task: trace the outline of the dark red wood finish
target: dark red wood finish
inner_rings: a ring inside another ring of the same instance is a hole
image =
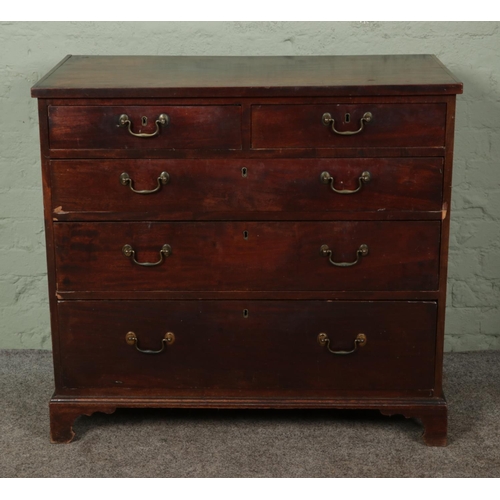
[[[313,218],[327,214],[361,212],[440,211],[442,203],[442,183],[443,161],[439,158],[353,158],[349,159],[217,160],[91,160],[51,161],[53,213],[59,220],[77,220],[86,218],[119,219],[134,217],[143,219],[188,220],[203,218],[204,214],[216,214],[229,219],[242,212],[248,213],[247,217],[264,211],[263,219],[270,212],[275,212],[278,218],[290,218],[290,214],[310,212]],[[330,186],[320,183],[320,176],[326,170],[335,180],[333,186],[338,190],[356,190],[359,186],[359,177],[367,170],[372,177],[358,193],[345,195],[333,192]],[[144,195],[135,193],[128,187],[119,183],[122,172],[128,173],[136,190],[152,190],[158,186],[158,178],[164,170],[169,174],[169,182],[156,193]]]
[[[448,264],[448,252],[450,229],[451,195],[452,187],[453,157],[455,122],[456,101],[454,97],[447,99],[447,135],[446,139],[447,151],[445,158],[445,165],[443,185],[443,200],[440,257],[440,278],[439,289],[441,294],[440,301],[440,306],[438,310],[438,337],[436,347],[436,381],[437,395],[444,397],[442,388],[443,372],[443,362],[444,340],[447,288]],[[446,426],[444,436],[446,439]]]
[[[58,291],[132,291],[165,290],[177,291],[292,290],[436,290],[438,283],[440,223],[436,221],[379,222],[250,222],[171,223],[59,223],[55,225],[55,239]],[[163,244],[171,245],[172,254],[159,265],[152,267],[143,267],[134,263],[131,258],[122,254],[122,247],[128,243],[135,250],[137,262],[158,262]],[[336,267],[320,254],[320,247],[326,244],[333,252],[332,261],[353,263],[357,257],[357,251],[362,244],[368,245],[369,254],[350,267]]]
[[[57,98],[105,98],[220,97],[248,96],[253,97],[276,96],[284,97],[309,96],[349,96],[452,95],[462,92],[462,84],[434,55],[414,55],[317,56],[105,56],[68,56],[64,62],[40,80],[32,89],[32,97]]]
[[[52,442],[69,442],[73,438],[72,423],[79,414],[110,413],[117,407],[262,408],[364,408],[419,418],[425,426],[424,442],[438,447],[446,444],[447,408],[442,389],[442,368],[455,100],[463,85],[433,56],[283,57],[232,58],[192,57],[69,57],[32,88],[32,96],[38,96],[50,299],[56,390],[50,404]],[[154,132],[156,113],[168,113],[172,121],[154,138],[135,138],[116,123],[120,114],[127,114],[138,132],[142,115],[149,118],[143,132]],[[334,356],[316,342],[320,328],[331,337],[333,348],[348,349],[354,332],[367,334],[368,344],[349,356]],[[135,330],[142,348],[157,349],[165,332],[174,330],[177,341],[160,355],[142,355],[124,341],[128,330]],[[157,260],[163,243],[172,244],[172,254],[159,267],[141,268],[120,252],[126,242],[136,247],[138,260]],[[318,179],[323,170],[335,177],[335,186],[354,190],[361,170],[369,170],[373,179],[354,195],[338,195]],[[153,195],[138,195],[119,183],[119,174],[128,172],[138,189],[151,189],[164,169],[170,173],[170,182]],[[352,261],[361,242],[369,245],[369,254],[353,267],[335,268],[318,251],[323,243],[332,248],[334,260]],[[339,130],[357,130],[362,113],[372,111],[374,119],[356,136],[339,136],[320,122],[323,112],[331,113]]]
[[[294,301],[127,301],[108,301],[104,304],[94,301],[64,301],[59,304],[59,321],[66,334],[61,347],[64,353],[62,369],[64,387],[75,390],[86,388],[110,389],[114,394],[140,393],[142,388],[173,396],[238,396],[329,397],[359,392],[375,395],[429,395],[434,386],[434,350],[437,306],[435,302],[347,302],[303,301],[298,308]],[[162,345],[161,340],[167,332],[175,333],[175,342],[159,354],[143,354],[125,342],[125,336],[130,330],[136,334],[140,349],[159,350]],[[350,355],[334,355],[318,343],[317,338],[322,331],[329,336],[332,350],[352,351],[357,333],[365,333],[367,344]],[[94,320],[98,311],[99,321]]]
[[[311,105],[256,105],[252,107],[252,147],[256,149],[273,148],[302,148],[306,147],[327,148],[383,147],[438,147],[444,145],[446,107],[444,103],[426,104],[411,104],[407,103],[393,104],[380,104],[376,102],[357,104],[328,104],[324,103]],[[325,126],[322,122],[322,115],[328,112],[335,121],[335,129],[340,132],[355,131],[360,128],[361,119],[366,112],[370,112],[373,116],[370,122],[364,124],[362,133],[351,135],[340,135],[334,132],[330,126]],[[349,123],[346,123],[346,115],[350,116]]]
[[[137,106],[125,105],[119,106],[49,106],[49,140],[51,149],[164,149],[241,149],[241,107],[236,105],[218,106]],[[119,126],[119,119],[122,114],[126,114],[131,122],[131,132],[154,134],[157,128],[156,122],[161,114],[168,114],[168,123],[161,126],[157,135],[145,138],[133,136],[129,131],[128,126]],[[147,117],[147,125],[142,127],[142,117]]]
[[[42,186],[44,205],[44,220],[47,264],[47,275],[49,299],[51,332],[52,334],[52,351],[54,367],[54,381],[56,388],[61,386],[60,372],[58,368],[60,364],[59,335],[59,330],[57,310],[56,285],[56,269],[54,245],[52,217],[51,210],[51,198],[52,192],[49,157],[48,132],[48,113],[46,101],[41,98],[38,102],[38,110],[40,137]]]

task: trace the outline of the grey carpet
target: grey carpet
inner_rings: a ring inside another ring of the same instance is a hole
[[[449,407],[449,445],[445,448],[425,447],[420,437],[422,429],[418,423],[398,416],[384,417],[377,412],[329,411],[130,410],[122,409],[111,415],[95,414],[91,417],[79,417],[74,428],[78,436],[70,445],[52,445],[49,441],[48,401],[52,392],[51,353],[43,351],[0,351],[0,477],[496,477],[500,476],[500,352],[453,353],[445,356],[445,386]]]

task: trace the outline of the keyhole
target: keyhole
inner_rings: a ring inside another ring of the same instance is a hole
[[[247,317],[248,319],[249,313],[248,309],[244,309],[243,312],[243,316],[246,320]]]
[[[247,177],[247,169],[248,168],[244,167],[241,169],[242,175],[242,177]]]
[[[246,231],[243,231],[243,236],[245,240],[248,240],[248,235],[249,237],[248,231],[244,230]]]
[[[146,118],[148,117],[144,116],[142,118],[142,126],[146,126],[147,124],[148,119]]]
[[[350,121],[350,115],[351,114],[347,113],[345,115],[345,123],[349,123]]]

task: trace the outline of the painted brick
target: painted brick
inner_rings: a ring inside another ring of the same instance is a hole
[[[454,167],[453,171],[452,180],[453,192],[457,192],[463,189],[468,187],[463,185],[468,180],[466,171],[467,167],[466,161],[462,158],[457,158],[454,162]]]
[[[480,330],[481,334],[497,335],[500,336],[500,309],[495,308],[482,312],[480,319]]]
[[[15,220],[24,219],[32,219],[43,220],[43,199],[41,189],[41,178],[39,189],[11,189],[7,191],[0,191],[0,219],[11,219],[13,224]]]
[[[500,249],[494,248],[488,250],[488,251],[482,260],[481,272],[481,276],[490,279],[500,279]]]
[[[453,307],[471,307],[475,308],[488,307],[498,307],[498,293],[495,289],[493,283],[485,280],[470,280],[466,282],[458,281],[453,284],[452,291],[452,303]],[[478,309],[478,314],[480,313],[480,309]]]
[[[457,129],[455,135],[455,154],[460,158],[470,159],[473,158],[479,158],[490,159],[490,141],[487,130],[474,129],[468,128],[464,128],[462,129]]]
[[[500,187],[500,157],[486,160],[484,159],[472,159],[466,163],[466,171],[464,177],[464,181],[469,185],[481,188],[485,192]]]
[[[500,349],[500,335],[494,335],[468,334],[456,335],[450,334],[445,337],[445,350],[449,352],[460,351],[498,350]]]
[[[449,252],[449,262],[448,275],[450,279],[463,280],[461,281],[470,280],[474,280],[481,272],[481,267],[480,262],[477,257],[477,253],[476,249],[460,250],[453,248]]]
[[[480,332],[480,319],[475,308],[461,308],[447,307],[446,316],[446,320],[447,330],[450,335],[468,335],[472,332]]]
[[[12,276],[0,276],[0,302],[2,305],[2,307],[6,307],[11,306],[16,304],[17,298],[17,290],[16,283],[19,278]]]
[[[490,148],[489,153],[489,157],[500,167],[500,127],[497,126],[496,130],[490,131],[489,138]],[[498,109],[500,106],[499,102],[497,103],[496,108],[498,113]]]
[[[469,105],[469,127],[477,128],[481,129],[488,128],[496,129],[498,126],[498,116],[500,109],[500,103],[486,99],[482,99]]]
[[[493,245],[500,245],[500,226],[497,221],[482,220],[477,221],[466,220],[460,223],[460,224],[457,236],[457,243],[464,248],[462,252],[463,255],[467,255],[472,259],[477,260],[477,255],[465,254],[465,248],[470,248],[483,249]]]
[[[449,287],[445,349],[453,350],[500,349],[500,338],[495,327],[499,317],[500,285],[498,226],[500,218],[500,94],[500,22],[261,22],[139,22],[135,23],[113,22],[0,22],[0,169],[2,173],[0,184],[0,297],[1,323],[0,348],[50,348],[44,245],[37,109],[36,100],[30,98],[29,87],[68,54],[263,55],[296,55],[434,53],[463,81],[465,94],[457,97],[453,199],[451,215]]]
[[[488,216],[499,221],[500,217],[500,190],[496,190],[488,193],[488,203],[485,207],[485,211]]]
[[[44,276],[46,273],[46,259],[44,249],[34,252],[18,249],[11,249],[11,250],[3,252],[0,261],[0,276]]]

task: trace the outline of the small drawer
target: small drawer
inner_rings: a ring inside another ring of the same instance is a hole
[[[49,140],[51,149],[104,149],[108,150],[117,149],[241,149],[241,109],[239,105],[174,106],[170,105],[160,106],[141,106],[124,105],[120,106],[49,106]]]
[[[277,148],[373,148],[382,147],[386,148],[397,147],[444,147],[445,135],[446,103],[417,104],[413,103],[357,103],[353,104],[276,105],[253,105],[252,110],[252,147],[256,149]]]
[[[442,201],[442,158],[350,158],[340,159],[205,160],[101,160],[97,163],[92,160],[51,161],[52,211],[57,220],[77,220],[91,215],[109,218],[146,218],[160,220],[179,220],[220,218],[233,219],[243,218],[251,213],[254,218],[272,213],[276,219],[306,212],[324,216],[329,213],[369,211],[373,212],[408,211],[440,211]]]
[[[413,395],[429,396],[434,386],[434,369],[437,307],[435,302],[376,301],[372,302],[283,301],[63,301],[58,304],[59,326],[64,335],[60,337],[61,369],[64,388],[96,388],[129,395],[134,389],[156,391],[173,396],[260,396],[314,396],[331,397],[344,394]]]
[[[133,291],[252,291],[349,290],[375,291],[436,290],[438,286],[440,230],[440,221],[241,222],[62,222],[54,224],[55,247],[58,291],[104,291],[108,292]]]

